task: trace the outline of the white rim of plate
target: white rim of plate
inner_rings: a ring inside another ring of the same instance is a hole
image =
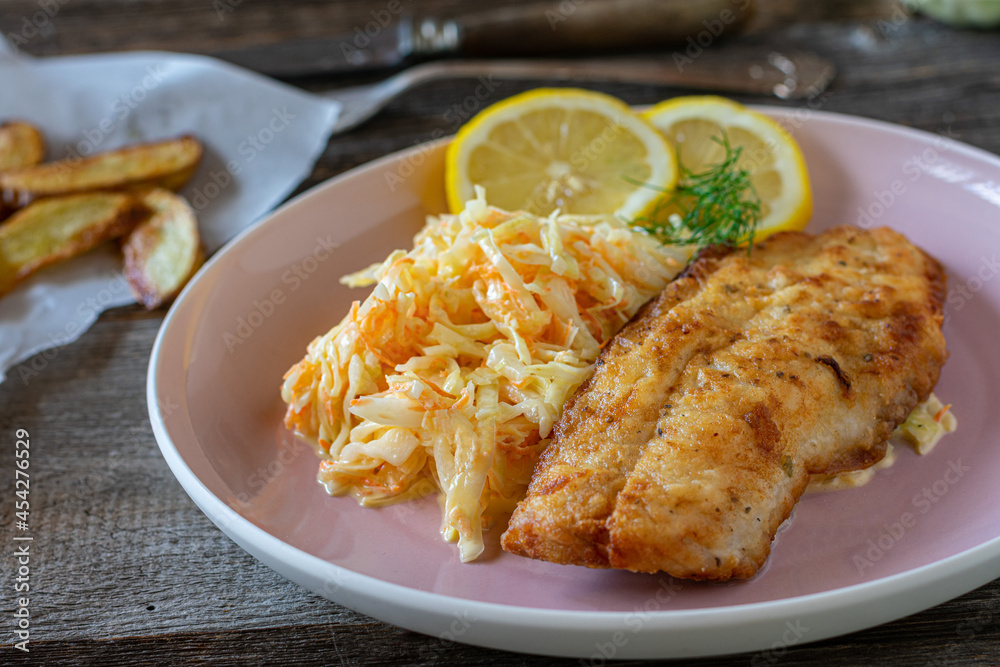
[[[457,617],[457,608],[474,620],[466,632],[453,641],[491,648],[582,658],[608,658],[596,649],[603,639],[626,628],[625,623],[635,612],[556,610],[477,601],[414,589],[350,571],[289,545],[245,519],[212,493],[187,465],[170,436],[158,409],[157,367],[164,338],[185,298],[219,259],[276,217],[285,215],[304,201],[364,171],[381,168],[411,153],[451,140],[447,138],[398,151],[351,169],[305,191],[256,222],[225,244],[189,282],[168,312],[154,342],[147,377],[147,405],[154,436],[171,471],[198,507],[225,533],[251,555],[294,582],[323,597],[386,622],[449,641],[446,630]],[[912,614],[961,595],[1000,577],[1000,540],[999,536],[965,551],[915,569],[847,587],[772,601],[690,610],[667,610],[644,613],[641,630],[627,639],[613,658],[693,657],[761,650],[774,646],[789,646],[779,638],[792,622],[824,624],[793,643],[806,643],[854,632]],[[936,140],[939,135],[882,121],[831,112],[809,110],[809,114],[830,122],[858,126],[921,141]],[[1000,169],[1000,157],[956,140],[952,149]],[[794,117],[796,109],[754,105],[750,107],[774,117]],[[670,640],[684,639],[683,645],[672,645]],[[851,610],[852,614],[838,617],[838,613]],[[393,600],[387,612],[385,600]],[[333,591],[326,583],[334,581]],[[731,633],[721,640],[720,633]]]

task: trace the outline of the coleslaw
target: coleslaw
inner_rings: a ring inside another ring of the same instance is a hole
[[[611,216],[536,216],[489,207],[479,188],[461,214],[430,217],[409,252],[395,251],[385,261],[341,280],[351,286],[375,285],[370,297],[353,303],[344,321],[311,342],[304,358],[287,372],[280,392],[288,407],[285,425],[315,442],[321,458],[318,479],[332,495],[351,494],[361,505],[376,506],[412,499],[436,489],[443,499],[442,536],[457,543],[462,561],[471,561],[483,552],[483,531],[518,502],[566,400],[588,377],[601,347],[687,264],[688,250],[669,246]]]

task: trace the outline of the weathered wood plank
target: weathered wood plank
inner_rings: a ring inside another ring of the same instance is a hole
[[[24,39],[23,50],[36,55],[58,53],[66,54],[139,49],[158,49],[205,53],[220,49],[352,32],[356,26],[363,29],[388,3],[359,0],[328,2],[312,0],[289,3],[254,0],[59,0],[42,4],[34,0],[5,0],[0,25],[4,34],[14,34]],[[796,0],[758,0],[759,13],[748,30],[767,32],[795,21],[812,23],[836,20],[891,17],[898,6],[895,0],[811,2]],[[417,15],[450,16],[507,5],[526,4],[534,0],[469,0],[459,3],[448,0],[402,0],[400,7]]]
[[[13,430],[26,427],[32,435],[32,505],[34,626],[31,660],[71,664],[126,661],[252,663],[281,658],[297,664],[430,664],[447,660],[465,664],[529,665],[554,664],[550,660],[441,642],[374,621],[307,592],[252,559],[209,522],[186,496],[160,456],[150,432],[145,403],[145,375],[149,352],[163,315],[129,307],[106,313],[78,343],[35,357],[0,386],[0,467],[11,470]],[[895,2],[760,0],[761,13],[739,45],[812,49],[834,60],[841,74],[817,108],[879,118],[931,131],[950,130],[957,139],[1000,153],[1000,42],[994,33],[952,31],[928,20],[894,21]],[[373,5],[358,1],[285,3],[245,0],[220,18],[209,0],[143,0],[112,2],[77,0],[62,5],[45,30],[24,44],[29,53],[75,53],[136,48],[169,48],[202,52],[225,47],[311,36],[351,27],[366,18]],[[1000,580],[965,596],[906,619],[841,638],[791,648],[786,652],[684,662],[704,666],[743,664],[989,664],[1000,654]],[[428,85],[398,100],[372,122],[347,135],[334,138],[301,190],[364,162],[455,127],[449,111],[475,92],[476,82],[456,81]],[[34,0],[6,0],[0,7],[0,30],[14,32],[41,6]],[[652,86],[607,85],[599,87],[636,104],[650,103],[680,91]],[[0,499],[0,525],[5,536],[12,534],[14,517],[8,494]],[[538,84],[506,81],[495,93],[496,100]],[[456,3],[428,0],[411,4],[429,11],[455,11]],[[0,580],[9,583],[14,562],[0,560]],[[9,615],[14,604],[9,592],[0,597],[0,610]],[[308,87],[316,91],[334,88],[331,82],[310,81]],[[494,2],[475,0],[462,7],[493,7]],[[11,650],[1,662],[21,657]],[[7,474],[0,488],[12,488]]]
[[[136,661],[147,663],[195,661],[213,664],[256,664],[279,655],[293,657],[295,664],[429,665],[447,661],[452,664],[512,666],[602,664],[600,660],[557,659],[476,648],[426,637],[377,622],[356,619],[354,623],[322,616],[313,623],[212,632],[176,633],[161,636],[56,642],[42,640],[34,649],[36,657],[62,664],[122,663]],[[670,662],[699,667],[721,667],[734,664],[802,666],[821,664],[836,667],[863,664],[890,664],[905,667],[922,667],[930,664],[965,665],[995,664],[999,636],[996,584],[935,609],[938,619],[928,620],[930,612],[843,638],[738,657],[722,657]],[[954,632],[945,637],[934,631],[946,622]],[[978,605],[981,611],[969,617],[966,605]],[[619,664],[648,664],[637,661]]]

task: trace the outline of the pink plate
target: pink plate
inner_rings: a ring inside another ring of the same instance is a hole
[[[592,658],[681,657],[778,648],[846,633],[895,619],[961,594],[1000,576],[1000,447],[1000,411],[988,406],[1000,392],[1000,366],[994,334],[1000,329],[1000,263],[1000,160],[991,154],[934,135],[850,116],[765,109],[797,135],[807,158],[816,198],[812,232],[840,223],[893,226],[939,259],[950,273],[945,331],[951,355],[935,391],[959,417],[959,430],[922,459],[903,447],[896,465],[862,489],[806,496],[786,525],[763,572],[751,581],[714,585],[537,562],[503,553],[498,548],[499,529],[488,534],[487,554],[477,563],[460,564],[455,547],[438,538],[439,510],[434,499],[377,510],[359,508],[351,498],[329,498],[315,481],[317,461],[311,450],[284,431],[278,386],[285,370],[302,357],[307,342],[336,323],[363,292],[340,286],[338,277],[384,258],[392,249],[409,247],[426,214],[443,211],[443,143],[419,146],[362,166],[298,197],[230,243],[203,268],[169,313],[153,349],[148,381],[149,411],[158,443],[174,474],[201,509],[238,544],[286,577],[330,599],[377,618],[443,639],[525,652]]]

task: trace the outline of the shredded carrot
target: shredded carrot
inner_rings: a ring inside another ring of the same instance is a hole
[[[940,421],[949,410],[952,406],[952,404],[948,404],[943,407],[935,414],[934,419],[935,423],[940,423]]]
[[[329,450],[318,476],[330,494],[350,494],[365,504],[383,504],[412,497],[419,484],[436,485],[454,513],[445,518],[447,532],[457,535],[463,560],[474,558],[483,548],[478,526],[488,526],[498,512],[508,511],[528,483],[533,465],[559,417],[563,403],[585,378],[608,338],[676,274],[675,251],[611,218],[595,222],[569,216],[552,220],[487,208],[481,199],[460,215],[433,220],[416,237],[414,249],[396,260],[346,279],[347,284],[381,284],[363,303],[353,302],[347,319],[311,343],[297,378],[282,386],[282,398],[290,405],[309,402],[287,423],[312,439],[323,433],[322,447]],[[377,397],[407,397],[404,421],[357,416],[350,409]],[[477,233],[516,218],[518,227],[496,236],[488,252],[477,242]],[[440,431],[471,428],[472,437],[442,448]],[[515,383],[504,372],[505,363],[528,365],[528,375]],[[406,464],[391,464],[375,451],[396,452]],[[451,331],[444,339],[431,334],[436,323]],[[355,446],[378,441],[378,447]]]

